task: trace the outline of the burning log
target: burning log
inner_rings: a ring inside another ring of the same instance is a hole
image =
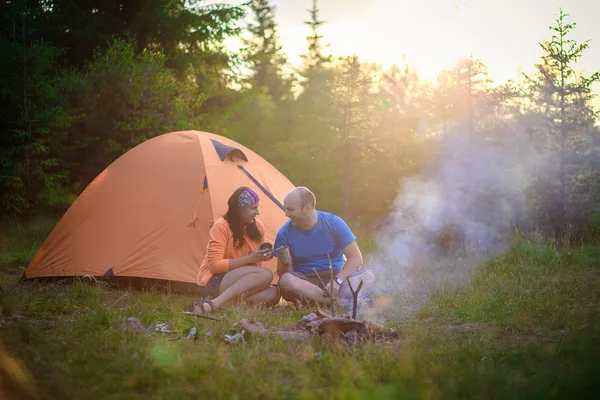
[[[342,317],[332,317],[321,319],[317,329],[320,334],[328,333],[334,336],[340,334],[344,334],[353,330],[364,330],[365,326],[365,322]]]

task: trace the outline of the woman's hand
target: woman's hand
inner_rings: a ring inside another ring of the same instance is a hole
[[[258,248],[248,255],[248,256],[251,261],[252,262],[256,263],[261,262],[268,261],[273,258],[273,254],[272,250],[265,250]]]

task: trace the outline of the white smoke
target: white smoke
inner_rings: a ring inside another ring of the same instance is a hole
[[[460,135],[439,140],[438,158],[421,177],[403,180],[401,187],[401,192],[395,200],[394,208],[380,232],[376,236],[377,250],[366,258],[365,266],[373,270],[377,278],[377,286],[380,291],[379,302],[371,311],[370,319],[392,314],[396,318],[404,318],[411,315],[433,296],[448,290],[464,286],[469,282],[469,273],[491,256],[503,250],[512,223],[523,216],[527,211],[525,191],[532,165],[530,161],[525,163],[514,147],[492,143],[472,135]]]

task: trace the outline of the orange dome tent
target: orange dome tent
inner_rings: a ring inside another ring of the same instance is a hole
[[[24,278],[91,276],[141,278],[146,282],[160,282],[169,281],[176,290],[178,286],[190,289],[197,285],[199,268],[205,255],[209,230],[213,222],[227,211],[227,199],[239,185],[251,187],[261,196],[259,217],[266,226],[266,241],[273,243],[277,232],[286,219],[281,203],[286,193],[293,188],[292,183],[274,167],[254,152],[230,139],[210,133],[194,131],[184,131],[165,134],[151,139],[135,147],[116,160],[94,179],[63,216],[44,243],[24,273]],[[266,264],[275,272],[276,258]]]

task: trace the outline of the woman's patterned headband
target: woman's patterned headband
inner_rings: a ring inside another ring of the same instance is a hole
[[[258,194],[253,190],[249,188],[248,188],[241,192],[238,199],[238,204],[240,208],[240,209],[248,207],[256,203],[260,200]]]

